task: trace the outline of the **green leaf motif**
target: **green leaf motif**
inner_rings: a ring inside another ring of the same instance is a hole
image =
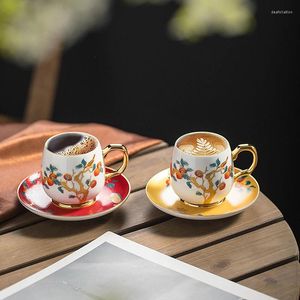
[[[46,167],[46,170],[49,171],[50,171],[49,167]]]
[[[55,178],[54,183],[57,185],[61,185],[60,181],[56,179]]]
[[[189,180],[190,180],[190,176],[186,174],[184,174],[183,177],[184,179]]]
[[[225,166],[223,174],[224,173],[226,173],[228,169],[228,166]]]
[[[216,167],[216,163],[213,163],[211,164],[210,165],[211,168]]]
[[[107,187],[112,188],[116,187],[115,186],[115,184],[113,183],[109,183],[108,182]]]
[[[196,191],[196,195],[201,196],[203,194],[199,191]]]
[[[46,184],[44,184],[44,188],[45,186],[48,190],[49,188],[47,184]]]
[[[251,181],[247,180],[245,184],[248,185],[252,184],[251,183]]]
[[[171,176],[174,181],[178,181],[177,180],[172,174]]]
[[[85,168],[86,164],[86,161],[83,159],[82,159],[81,163]]]
[[[44,176],[47,177],[48,176],[46,172],[44,170]]]
[[[58,176],[56,177],[61,177],[63,175],[60,173],[55,174]]]
[[[187,168],[187,172],[190,172],[194,170],[191,168]]]
[[[181,164],[180,163],[177,159],[176,162],[177,164]]]
[[[188,162],[187,162],[182,159],[181,158],[182,166],[188,166]]]
[[[215,184],[218,188],[220,182],[218,179],[215,183]]]
[[[62,186],[58,187],[58,190],[62,193],[64,193],[64,191],[62,187],[60,187]]]
[[[96,164],[94,162],[92,169],[92,171],[94,171],[96,167]]]
[[[257,188],[253,185],[251,185],[250,188]]]
[[[69,198],[76,198],[76,196],[74,195],[69,195]]]
[[[75,168],[79,169],[83,167],[83,165],[82,164],[78,164],[78,166],[77,164]]]
[[[192,188],[191,182],[187,181],[186,183],[189,188]]]
[[[221,165],[219,164],[221,163],[219,159],[217,159],[216,162],[217,166]]]
[[[85,185],[89,185],[90,181],[88,178],[85,183],[87,184]]]
[[[54,166],[51,164],[50,163],[50,167],[49,165],[51,172],[53,172],[59,170]]]

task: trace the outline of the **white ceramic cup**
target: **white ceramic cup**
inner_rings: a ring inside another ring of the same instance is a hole
[[[258,158],[256,148],[248,144],[242,144],[238,146],[232,151],[229,143],[226,138],[218,134],[209,132],[192,132],[179,137],[175,143],[170,169],[170,182],[173,189],[178,196],[186,203],[199,206],[210,206],[222,203],[232,187],[235,178],[247,174],[251,174],[257,165]],[[187,153],[178,148],[178,144],[186,137],[190,135],[200,135],[205,134],[214,136],[221,139],[224,143],[224,150],[218,153],[211,155],[206,155],[200,156]],[[244,151],[252,152],[253,160],[250,167],[235,174],[233,161],[237,160],[238,154]]]
[[[106,179],[119,175],[126,169],[128,162],[128,152],[125,146],[120,144],[111,144],[107,146],[102,150],[99,140],[95,137],[87,133],[79,132],[67,132],[53,136],[46,141],[43,152],[42,165],[43,187],[48,196],[52,198],[52,202],[59,207],[68,208],[79,208],[93,204],[96,196],[104,186]],[[74,134],[89,137],[93,139],[95,143],[95,148],[88,153],[73,155],[64,155],[52,152],[48,147],[50,142],[55,139]],[[104,158],[110,151],[118,150],[123,152],[123,160],[122,164],[118,170],[110,173],[105,173]]]

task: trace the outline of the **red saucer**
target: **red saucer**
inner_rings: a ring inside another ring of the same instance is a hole
[[[85,220],[99,217],[110,213],[121,206],[129,196],[131,188],[128,179],[123,175],[116,176],[106,182],[104,187],[100,193],[96,197],[96,202],[90,206],[78,209],[66,209],[57,207],[52,203],[51,199],[45,192],[42,186],[42,178],[41,171],[38,171],[24,179],[20,184],[17,190],[17,194],[20,202],[25,208],[34,213],[43,217],[51,219],[69,221],[74,221]],[[106,168],[106,172],[111,172],[111,168]]]

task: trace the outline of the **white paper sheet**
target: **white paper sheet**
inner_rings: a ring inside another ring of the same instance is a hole
[[[31,276],[5,289],[0,292],[0,299],[20,299],[24,300],[43,299],[70,299],[74,300],[97,299],[105,299],[109,300],[124,299],[132,300],[139,299],[147,300],[154,299],[179,299],[275,299],[268,296],[230,281],[155,251],[112,233],[108,232],[95,240],[54,264]]]

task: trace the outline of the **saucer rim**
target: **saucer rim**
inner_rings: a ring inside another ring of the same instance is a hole
[[[28,210],[33,213],[42,217],[49,219],[61,221],[79,221],[88,220],[104,216],[112,212],[123,205],[127,200],[131,192],[131,185],[127,177],[123,174],[119,174],[118,176],[122,176],[124,178],[128,185],[128,193],[120,203],[107,210],[106,211],[88,215],[84,216],[62,216],[52,215],[41,211],[35,208],[34,208],[29,204],[27,205],[21,200],[19,195],[21,186],[25,180],[34,174],[37,173],[41,172],[41,170],[38,170],[23,178],[18,186],[17,191],[17,196],[20,204]],[[116,170],[110,167],[105,167],[105,169],[107,169],[111,171],[115,171]],[[68,211],[67,209],[64,210]]]
[[[179,212],[165,208],[152,201],[148,191],[151,179],[152,181],[155,176],[156,176],[161,173],[166,172],[166,174],[169,170],[169,167],[158,172],[149,179],[146,186],[145,190],[147,197],[154,206],[165,213],[166,213],[173,216],[185,219],[194,220],[210,220],[221,219],[233,216],[238,214],[242,212],[248,208],[256,202],[260,193],[260,187],[257,181],[253,175],[251,174],[246,176],[250,176],[253,179],[257,186],[257,194],[256,196],[250,203],[243,207],[237,210],[226,213],[220,214],[208,215],[203,215],[201,214],[197,215],[183,214]],[[233,168],[237,171],[240,171],[240,169],[235,167]],[[178,197],[179,199],[176,201],[180,201],[180,198]],[[172,188],[171,184],[169,188]],[[201,208],[199,207],[199,209],[203,209]]]

